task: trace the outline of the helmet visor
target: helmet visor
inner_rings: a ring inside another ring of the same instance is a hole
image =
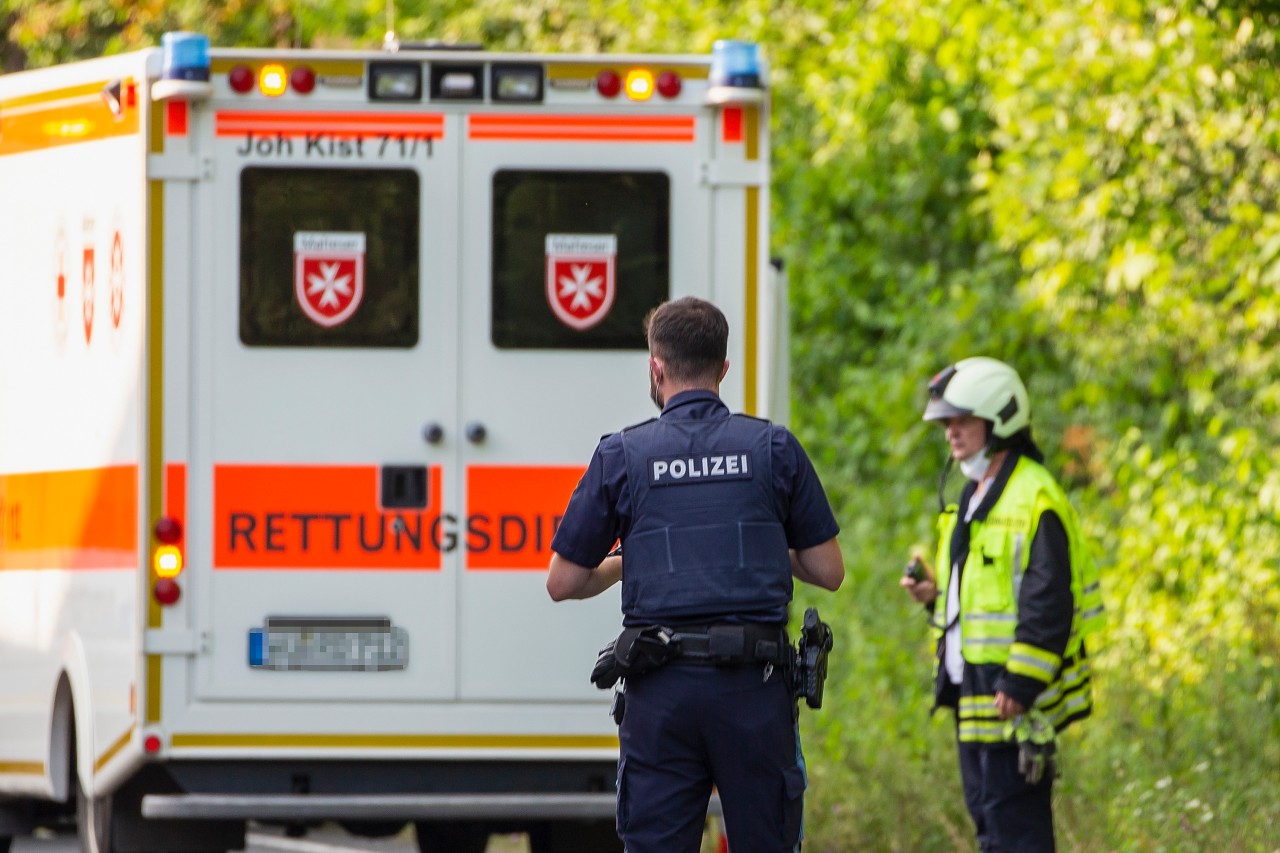
[[[926,406],[923,416],[923,420],[928,421],[942,420],[972,414],[972,410],[959,408],[950,403],[940,396],[932,396]]]
[[[959,416],[972,414],[972,410],[959,408],[945,400],[944,395],[947,387],[958,371],[954,364],[947,367],[932,377],[928,385],[929,399],[922,419],[928,421],[941,420]]]

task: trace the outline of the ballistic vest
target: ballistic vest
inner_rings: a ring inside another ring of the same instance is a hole
[[[1088,714],[1091,708],[1089,663],[1083,649],[1084,638],[1102,628],[1104,617],[1097,570],[1087,548],[1075,513],[1062,489],[1042,465],[1020,456],[1004,489],[985,519],[971,521],[969,549],[961,572],[960,601],[961,650],[966,664],[1003,666],[1008,672],[1032,678],[1046,685],[1034,704],[1059,728]],[[1050,509],[1059,517],[1067,534],[1071,568],[1071,588],[1074,605],[1070,637],[1063,656],[1014,640],[1018,617],[1018,597],[1031,546],[1041,515]],[[962,695],[958,709],[961,741],[993,741],[1003,739],[1003,723],[993,718],[992,695]],[[947,591],[951,572],[951,539],[957,523],[958,508],[952,505],[939,517],[938,590]]]
[[[785,622],[792,589],[790,555],[772,484],[771,423],[741,414],[699,419],[658,418],[626,429],[621,433],[633,511],[632,524],[623,542],[622,610],[628,624],[737,618],[741,621]]]

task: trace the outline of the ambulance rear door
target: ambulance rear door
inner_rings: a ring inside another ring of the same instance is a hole
[[[619,589],[587,601],[551,603],[544,588],[550,538],[591,453],[603,435],[658,414],[648,396],[647,351],[642,320],[663,300],[687,294],[710,296],[710,201],[696,178],[711,120],[696,106],[621,102],[605,108],[595,87],[568,96],[554,88],[554,66],[545,103],[469,114],[463,153],[460,408],[467,432],[463,453],[467,533],[459,582],[459,691],[462,699],[600,700],[588,677],[598,650],[621,626]],[[599,70],[580,66],[561,73],[583,80]]]
[[[412,703],[456,698],[455,571],[447,546],[446,504],[456,494],[448,459],[456,450],[458,118],[430,108],[368,103],[364,82],[362,63],[314,63],[327,83],[306,98],[292,91],[276,100],[226,91],[222,65],[214,67],[217,92],[192,131],[211,145],[213,180],[200,185],[198,259],[193,280],[195,331],[193,438],[189,485],[193,568],[209,567],[198,579],[198,624],[206,639],[196,665],[195,692],[200,699],[275,703],[285,716],[209,717],[206,724],[260,731],[316,731],[413,730],[425,723]],[[259,76],[265,63],[246,58],[242,63]],[[370,704],[379,702],[394,718],[372,714]]]

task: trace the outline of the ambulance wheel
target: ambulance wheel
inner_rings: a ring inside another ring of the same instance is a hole
[[[353,836],[363,838],[385,838],[397,835],[404,828],[405,823],[401,821],[346,820],[338,822],[344,830]]]
[[[77,774],[76,785],[76,806],[77,830],[82,853],[112,853],[111,838],[111,812],[112,802],[110,797],[91,797],[85,793]]]
[[[489,835],[488,829],[479,824],[456,822],[416,822],[415,827],[418,850],[422,853],[484,853],[488,845]]]
[[[555,821],[537,824],[529,829],[530,853],[623,853],[623,844],[616,833],[616,821],[611,818],[606,820],[586,821]]]

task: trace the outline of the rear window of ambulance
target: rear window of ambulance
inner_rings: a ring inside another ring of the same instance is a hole
[[[419,336],[419,177],[414,170],[315,169],[252,167],[242,170],[240,185],[240,339],[248,346],[406,348],[415,347]]]
[[[649,311],[668,298],[670,287],[670,179],[665,173],[646,171],[503,170],[495,173],[492,184],[492,271],[491,336],[495,347],[513,349],[647,349],[642,322]]]

